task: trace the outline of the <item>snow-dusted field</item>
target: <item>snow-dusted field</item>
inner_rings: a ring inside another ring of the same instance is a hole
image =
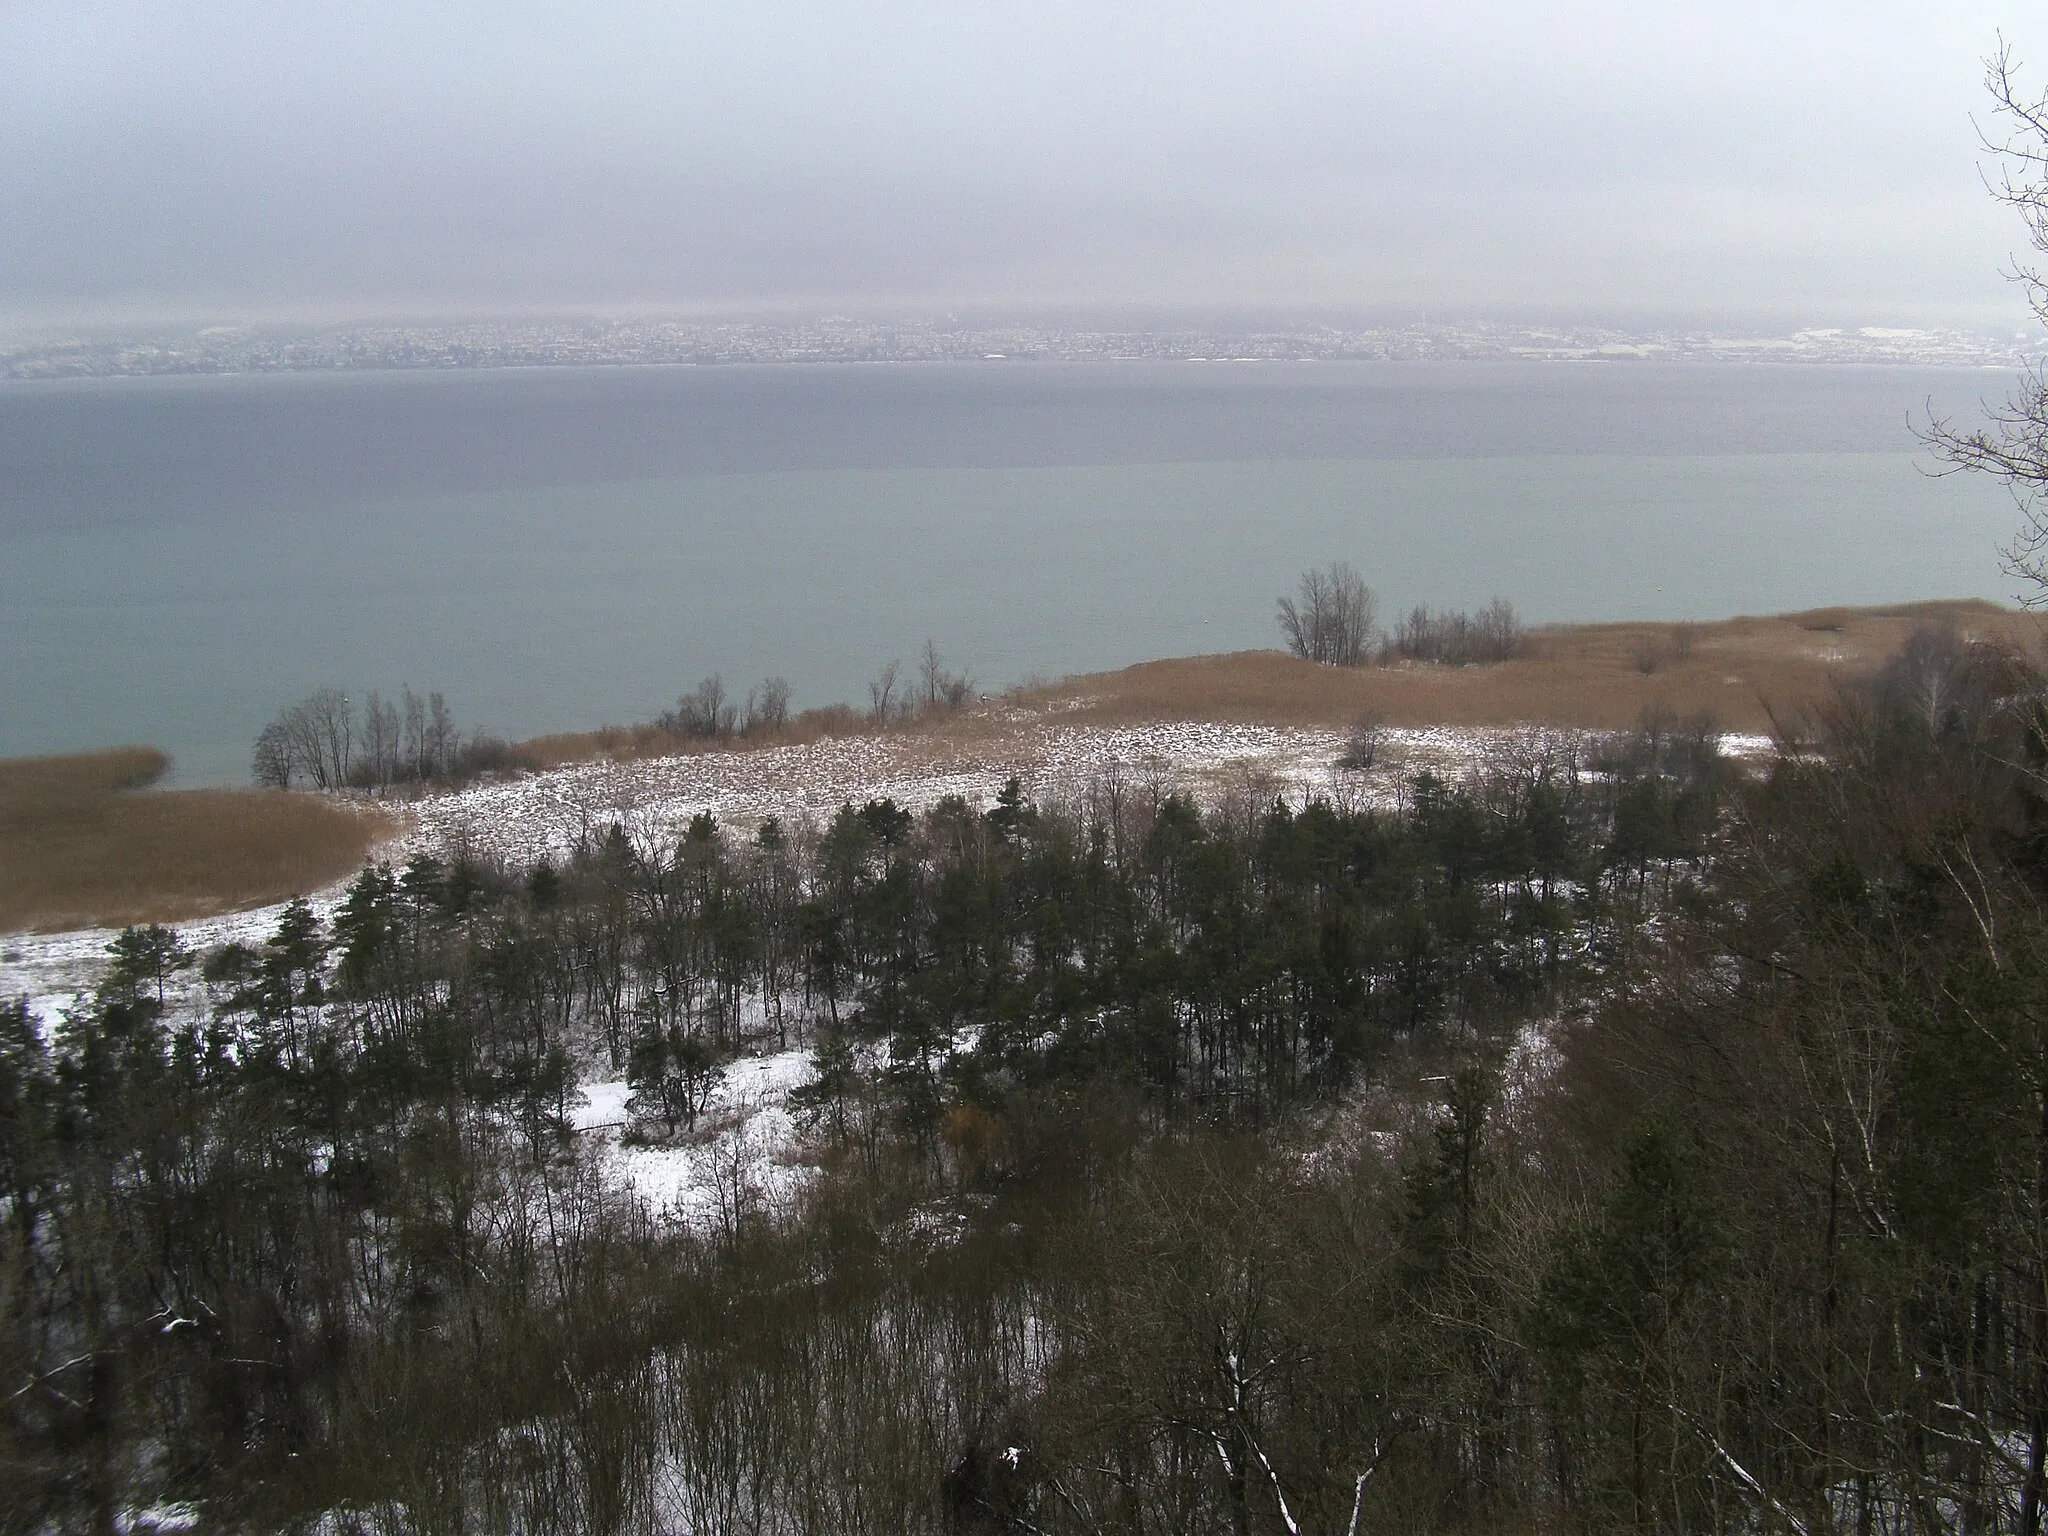
[[[918,811],[952,794],[984,808],[1013,774],[1041,804],[1119,784],[1127,795],[1187,791],[1207,803],[1267,804],[1276,796],[1391,804],[1418,772],[1458,777],[1489,759],[1531,754],[1559,735],[1501,729],[1389,729],[1382,734],[1375,768],[1361,775],[1336,767],[1344,739],[1329,731],[1200,722],[1106,728],[1025,721],[1004,735],[970,743],[904,735],[840,738],[780,748],[573,765],[414,801],[409,829],[374,855],[397,863],[421,851],[445,855],[464,848],[521,863],[564,856],[583,836],[619,823],[636,839],[671,840],[701,811],[742,832],[773,816],[792,826],[825,820],[842,805],[885,796]],[[809,1074],[807,1052],[796,1050],[737,1061],[695,1136],[675,1148],[623,1145],[627,1085],[614,1080],[585,1083],[574,1123],[610,1148],[621,1173],[655,1210],[698,1223],[730,1218],[736,1203],[773,1199],[801,1177],[789,1159],[796,1131],[786,1106],[788,1090]],[[111,929],[0,937],[0,997],[24,996],[46,1029],[99,977]],[[281,906],[175,924],[190,947],[203,951],[233,940],[259,944],[275,928]],[[1768,750],[1767,738],[1727,737],[1723,749],[1740,756]],[[176,1008],[204,1009],[203,988],[187,974]],[[308,896],[325,919],[341,898],[339,884]]]
[[[843,804],[884,796],[919,811],[952,794],[984,806],[1013,774],[1034,801],[1072,797],[1113,775],[1133,789],[1154,783],[1212,798],[1251,784],[1270,792],[1390,796],[1416,771],[1457,772],[1528,733],[1502,730],[1389,730],[1383,734],[1381,766],[1369,775],[1349,774],[1335,767],[1344,740],[1332,731],[1244,725],[1177,723],[1107,728],[1049,723],[970,743],[922,736],[858,736],[756,751],[715,752],[623,762],[595,761],[483,786],[419,803],[407,842],[440,849],[466,845],[523,862],[565,852],[587,833],[621,821],[634,835],[677,836],[691,816],[707,810],[734,828],[750,829],[772,815],[788,822],[827,818]]]
[[[410,827],[373,856],[397,863],[421,851],[445,855],[464,848],[522,863],[566,854],[584,834],[621,822],[633,837],[673,839],[696,813],[708,811],[735,830],[750,830],[772,815],[790,824],[827,818],[842,804],[886,796],[919,811],[952,793],[984,806],[1014,773],[1034,798],[1075,794],[1110,775],[1131,785],[1183,788],[1213,799],[1236,786],[1258,785],[1267,792],[1393,795],[1405,777],[1425,768],[1454,773],[1516,734],[1511,732],[1388,731],[1380,767],[1371,775],[1347,775],[1333,766],[1343,744],[1333,732],[1206,724],[1165,724],[1111,729],[1048,725],[965,746],[917,736],[861,736],[765,750],[713,752],[626,762],[595,761],[478,785],[406,804]],[[87,928],[67,933],[0,936],[0,997],[26,996],[43,1012],[93,983],[112,932]],[[267,937],[282,909],[276,905],[174,925],[196,949]],[[339,884],[307,895],[324,918],[340,898]]]
[[[636,839],[675,839],[693,815],[707,811],[734,830],[749,831],[771,816],[793,825],[827,818],[842,805],[884,796],[919,811],[952,794],[985,807],[1013,774],[1033,800],[1068,798],[1115,780],[1130,794],[1180,789],[1211,803],[1247,793],[1391,802],[1417,772],[1456,775],[1533,739],[1527,730],[1386,730],[1375,770],[1359,775],[1335,767],[1344,740],[1331,731],[1206,723],[1174,723],[1110,728],[1027,722],[992,739],[966,743],[909,735],[859,736],[763,750],[714,752],[622,762],[594,761],[474,786],[407,804],[410,827],[374,855],[398,863],[418,852],[475,851],[522,863],[563,856],[585,835],[619,822]],[[48,1016],[96,978],[110,930],[0,937],[0,997],[26,996]],[[194,948],[260,940],[274,929],[281,906],[271,906],[175,925]],[[307,894],[324,918],[340,897],[339,885]]]

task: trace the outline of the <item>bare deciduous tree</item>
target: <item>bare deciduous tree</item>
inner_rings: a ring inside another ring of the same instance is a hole
[[[927,710],[956,710],[964,706],[972,694],[972,680],[967,674],[947,671],[933,639],[927,638],[920,661],[920,701]]]
[[[789,713],[790,684],[779,676],[770,678],[749,692],[742,729],[746,733],[780,730],[786,725]]]
[[[299,707],[305,714],[316,760],[316,778],[322,788],[339,788],[347,785],[353,758],[353,706],[346,692],[332,685],[319,688]]]
[[[427,714],[426,703],[407,686],[402,690],[402,706],[403,716],[401,754],[412,778],[426,778],[431,774],[427,764]]]
[[[257,782],[285,788],[299,776],[321,789],[343,788],[348,783],[354,735],[351,704],[345,691],[326,685],[301,702],[282,711],[259,735],[253,766]]]
[[[428,703],[427,750],[430,776],[446,774],[450,769],[458,741],[454,719],[442,693],[435,691],[430,693]]]
[[[2022,512],[2022,527],[2005,554],[2007,571],[2031,585],[2030,607],[2048,603],[2048,367],[2037,362],[2020,380],[2016,394],[1992,412],[1989,426],[1965,428],[1935,416],[1922,434],[1929,446],[1954,469],[1987,471],[2006,482]],[[2032,249],[2048,256],[2048,91],[2034,98],[2023,93],[2010,47],[2002,45],[1986,63],[1986,88],[1992,99],[1997,131],[1979,133],[1985,150],[1996,158],[1996,168],[1984,177],[1993,196],[2020,214]],[[2016,262],[2010,274],[2025,289],[2030,307],[2044,326],[2048,326],[2048,270],[2029,262]]]
[[[1282,597],[1278,603],[1278,619],[1292,654],[1320,663],[1347,666],[1359,665],[1366,657],[1371,641],[1375,615],[1375,595],[1350,563],[1338,561],[1321,570],[1310,570],[1301,575],[1297,599]]]
[[[294,775],[295,765],[286,730],[281,721],[272,721],[263,728],[255,743],[252,765],[252,777],[259,786],[280,789],[289,789]]]
[[[893,696],[900,672],[900,661],[892,659],[869,684],[871,703],[868,721],[878,728],[887,724],[894,708]]]
[[[401,776],[401,722],[398,706],[381,698],[379,693],[372,691],[367,698],[360,729],[357,757],[357,773],[367,786],[383,790]]]
[[[281,711],[258,735],[252,759],[252,774],[258,784],[287,789],[297,780],[321,789],[341,789],[353,784],[381,789],[402,781],[443,777],[455,771],[465,751],[443,695],[436,691],[423,700],[407,688],[397,702],[370,692],[359,720],[347,692],[328,685]]]

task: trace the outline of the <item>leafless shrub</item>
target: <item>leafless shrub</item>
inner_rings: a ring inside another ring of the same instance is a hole
[[[1458,612],[1435,612],[1420,604],[1398,623],[1383,652],[1383,659],[1404,659],[1444,665],[1481,665],[1508,661],[1523,652],[1527,634],[1512,605],[1498,597],[1475,615]]]
[[[816,737],[853,735],[863,728],[867,716],[853,706],[842,702],[825,705],[801,711],[791,720],[791,728],[799,734]]]
[[[680,738],[701,740],[724,739],[734,734],[738,726],[739,715],[738,706],[728,698],[721,677],[716,673],[700,681],[694,693],[682,695],[674,708],[660,716],[657,721],[659,727]]]
[[[1338,767],[1349,771],[1362,772],[1370,770],[1375,764],[1384,731],[1383,718],[1376,712],[1363,715],[1354,722],[1347,735],[1344,750],[1338,761]]]
[[[537,762],[518,746],[494,734],[478,731],[450,753],[446,777],[456,782],[468,782],[484,775],[529,771],[537,767]]]
[[[1643,711],[1633,732],[1615,734],[1590,756],[1590,764],[1599,772],[1629,776],[1652,774],[1686,782],[1699,782],[1714,774],[1721,762],[1719,725],[1713,714],[1705,712],[1683,717],[1662,706],[1654,704]]]

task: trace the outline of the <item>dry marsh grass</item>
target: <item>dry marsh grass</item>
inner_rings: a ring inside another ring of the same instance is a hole
[[[128,747],[76,755],[0,760],[0,933],[184,919],[264,904],[322,887],[356,868],[372,845],[398,830],[388,814],[305,794],[221,789],[159,791],[149,788],[169,766],[164,754],[152,748]]]
[[[1077,677],[1011,695],[1006,703],[1076,723],[1115,724],[1198,719],[1253,724],[1341,727],[1370,714],[1391,726],[1503,726],[1537,724],[1602,729],[1629,728],[1653,707],[1684,716],[1711,715],[1724,730],[1762,733],[1826,700],[1842,683],[1878,668],[1919,624],[1949,624],[1965,635],[1997,640],[2030,652],[2039,648],[2041,618],[1979,600],[1858,609],[1844,608],[1690,624],[1646,623],[1561,627],[1533,633],[1524,657],[1496,665],[1451,667],[1412,663],[1333,669],[1269,650],[1142,663],[1116,672]]]

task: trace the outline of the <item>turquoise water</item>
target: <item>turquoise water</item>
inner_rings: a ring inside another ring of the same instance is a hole
[[[241,780],[252,736],[271,712],[316,684],[446,690],[462,721],[516,736],[649,716],[713,670],[740,687],[771,673],[789,677],[799,706],[864,695],[866,679],[893,656],[909,662],[928,636],[986,686],[1176,654],[1275,644],[1273,602],[1305,565],[1345,557],[1365,571],[1386,604],[1477,604],[1501,593],[1535,621],[1699,617],[1942,596],[2012,596],[1997,559],[2016,514],[2000,488],[1973,478],[1931,478],[1903,432],[1898,450],[1234,458],[1131,463],[839,466],[510,485],[422,494],[281,494],[257,507],[138,496],[100,516],[31,517],[20,494],[0,526],[1,754],[63,750],[132,739],[168,746],[184,783]]]

